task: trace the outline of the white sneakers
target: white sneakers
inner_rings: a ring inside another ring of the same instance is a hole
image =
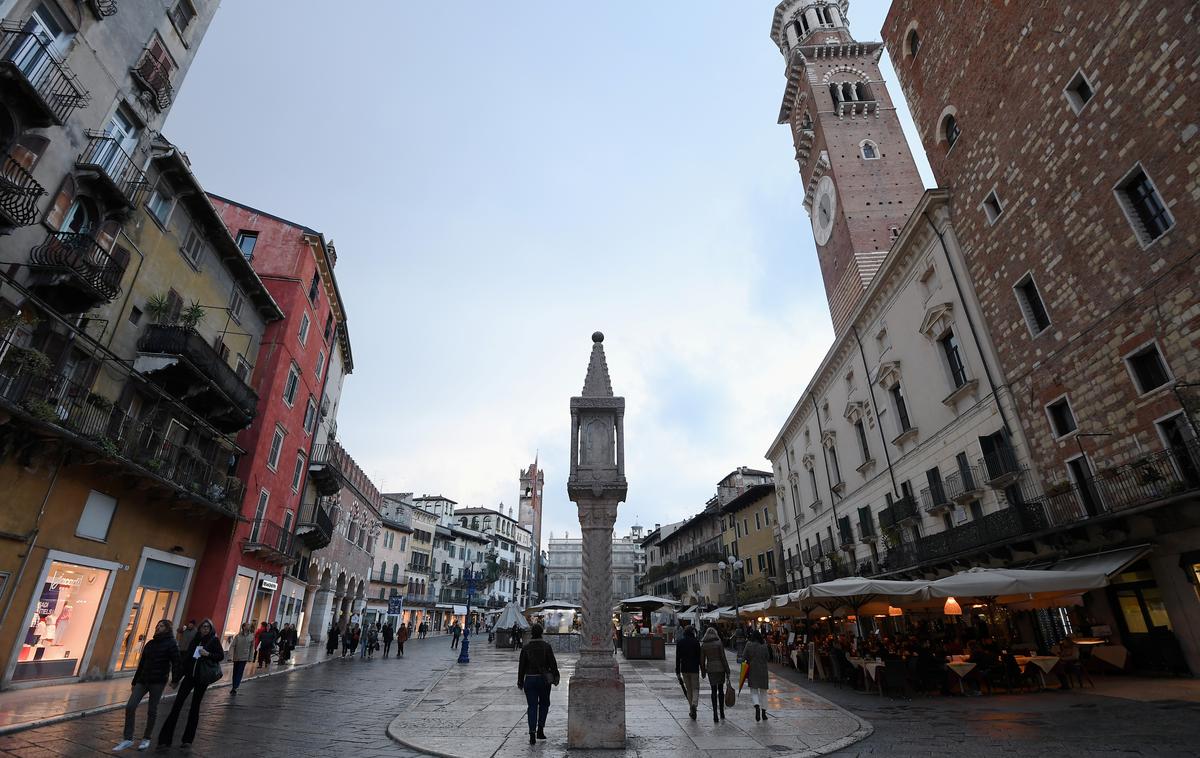
[[[143,739],[138,746],[138,751],[145,751],[151,747],[151,739]]]
[[[117,752],[122,751],[133,746],[133,741],[126,739],[117,744],[113,749],[113,752]]]

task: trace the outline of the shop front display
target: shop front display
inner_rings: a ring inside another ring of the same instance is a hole
[[[241,623],[245,620],[252,587],[254,583],[254,577],[239,574],[236,576],[222,636],[226,645],[239,632]]]
[[[44,581],[34,601],[12,676],[14,682],[68,678],[80,675],[80,665],[90,642],[104,598],[111,572],[105,569],[83,566],[53,559],[50,564]]]
[[[123,671],[136,669],[142,647],[153,634],[153,629],[158,622],[165,619],[175,622],[176,611],[187,580],[188,570],[185,566],[178,565],[148,558],[145,563],[139,585],[135,591],[134,598],[123,634],[116,668]]]

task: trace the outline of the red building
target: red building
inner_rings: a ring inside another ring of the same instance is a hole
[[[212,201],[246,257],[286,316],[268,327],[250,376],[260,399],[254,424],[239,434],[238,443],[246,452],[238,465],[238,476],[247,486],[240,519],[227,534],[211,536],[197,575],[208,578],[196,584],[187,618],[211,617],[227,637],[235,633],[242,621],[274,620],[280,613],[280,604],[294,600],[283,593],[284,570],[294,558],[293,538],[331,356],[335,340],[344,341],[340,354],[350,356],[344,309],[333,272],[337,254],[320,233],[302,225],[214,195]]]

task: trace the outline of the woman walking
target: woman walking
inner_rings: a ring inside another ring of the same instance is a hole
[[[410,633],[408,624],[401,624],[398,630],[396,638],[398,652],[400,657],[404,657],[404,648],[405,642],[409,639]]]
[[[764,721],[768,719],[766,707],[766,693],[769,686],[769,650],[763,640],[761,633],[757,630],[750,630],[749,635],[749,640],[743,652],[743,660],[749,664],[747,680],[750,686],[751,698],[755,708],[755,715],[756,721]]]
[[[327,656],[333,654],[339,645],[339,641],[340,631],[335,623],[333,623],[328,631],[328,637],[326,645],[326,650]]]
[[[257,661],[255,671],[264,668],[269,669],[272,654],[277,638],[277,632],[273,624],[265,628],[261,628],[256,635],[257,653]]]
[[[156,625],[154,635],[144,646],[131,685],[132,691],[125,708],[124,739],[113,748],[113,752],[125,750],[133,745],[133,740],[136,710],[144,696],[149,696],[147,722],[138,749],[143,751],[149,748],[157,714],[157,706],[168,681],[173,678],[178,679],[181,663],[180,654],[171,621],[164,619]]]
[[[519,661],[517,686],[525,692],[527,703],[527,713],[529,732],[529,743],[534,745],[537,739],[546,739],[544,728],[550,705],[551,686],[559,684],[560,678],[554,653],[548,642],[542,639],[543,629],[540,624],[535,624],[530,628],[531,640],[522,650]]]
[[[195,636],[183,653],[182,679],[173,675],[172,686],[178,686],[178,691],[170,712],[159,733],[158,747],[171,747],[174,731],[185,700],[191,695],[191,702],[187,720],[181,742],[182,746],[190,746],[195,737],[202,700],[207,687],[220,677],[219,663],[225,656],[211,619],[204,619],[197,628]]]
[[[253,626],[248,622],[243,622],[239,632],[233,639],[231,643],[230,652],[233,664],[231,695],[236,695],[240,684],[243,678],[245,669],[249,662],[254,659],[255,651]]]
[[[730,670],[724,646],[715,627],[710,626],[706,631],[701,643],[700,676],[709,681],[714,723],[724,720],[724,693]]]

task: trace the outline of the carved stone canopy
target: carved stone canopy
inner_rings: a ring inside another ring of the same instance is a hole
[[[900,381],[900,361],[884,362],[879,368],[878,380],[878,384],[886,390],[890,390],[898,385]]]
[[[844,412],[844,417],[852,426],[862,420],[869,419],[870,413],[868,404],[864,401],[849,401],[846,406]]]
[[[936,340],[946,333],[953,325],[953,305],[949,301],[929,307],[926,312],[919,328],[920,333],[932,340]]]
[[[802,459],[802,464],[804,468],[810,470],[814,468],[815,464],[815,456],[811,453],[806,453]]]
[[[832,448],[836,442],[836,432],[832,430],[827,430],[822,435],[821,441],[823,446],[826,448]]]
[[[618,502],[624,500],[626,489],[624,469],[624,431],[623,426],[624,398],[614,397],[603,347],[604,334],[597,332],[592,335],[593,345],[581,396],[570,398],[570,409],[572,421],[571,457],[568,484],[568,493],[572,500],[607,498]]]

